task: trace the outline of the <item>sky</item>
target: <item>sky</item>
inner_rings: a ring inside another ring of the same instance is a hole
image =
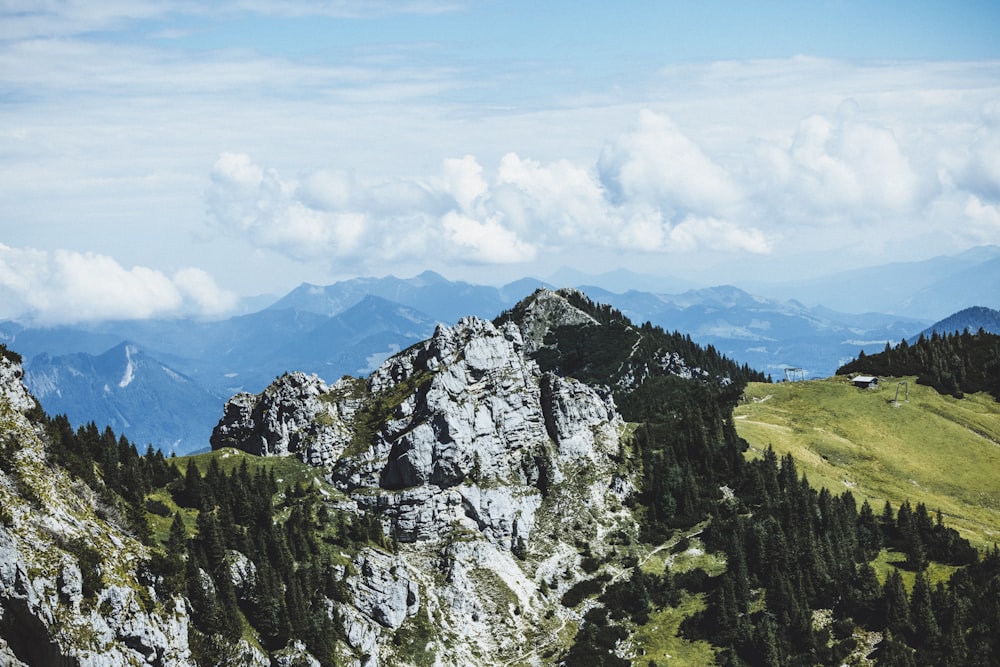
[[[915,261],[1000,241],[1000,3],[875,0],[628,2],[486,0],[174,1],[0,0],[0,316],[53,324],[116,318],[224,316],[246,295],[284,293],[301,283],[327,284],[357,276],[413,276],[429,268],[451,279],[498,285],[527,275],[543,279],[564,268],[595,275],[620,269],[711,284],[786,280],[896,261]]]

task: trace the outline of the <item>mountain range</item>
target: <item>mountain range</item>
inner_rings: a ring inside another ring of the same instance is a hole
[[[0,340],[19,350],[26,360],[26,382],[49,412],[67,414],[75,425],[91,419],[121,431],[137,442],[183,453],[202,449],[226,399],[238,391],[259,391],[279,375],[292,370],[314,373],[330,383],[343,375],[364,376],[393,354],[429,336],[438,324],[452,324],[466,314],[491,319],[548,282],[529,277],[498,287],[449,280],[429,270],[412,278],[357,278],[324,286],[303,284],[259,311],[217,321],[175,320],[111,321],[72,326],[40,327],[14,321],[0,322]],[[937,327],[933,320],[906,313],[950,315],[984,289],[978,309],[965,314],[962,326],[991,328],[990,307],[1000,306],[1000,288],[988,291],[1000,278],[1000,248],[985,247],[956,256],[840,274],[824,282],[768,286],[774,296],[762,296],[731,285],[687,289],[675,294],[654,290],[691,284],[625,272],[592,276],[560,270],[555,277],[580,281],[576,286],[593,299],[613,306],[631,319],[687,334],[699,344],[710,345],[728,357],[781,379],[790,367],[801,377],[826,377],[865,348],[869,352]],[[850,312],[855,306],[884,303],[885,312]],[[135,380],[121,385],[124,369],[132,367]],[[631,282],[646,289],[620,289]],[[797,300],[786,296],[793,292],[808,299]],[[846,313],[829,304],[849,307]],[[947,311],[941,302],[956,304]]]
[[[388,358],[365,378],[345,377],[331,383],[301,372],[283,373],[260,392],[239,392],[228,401],[211,435],[212,452],[168,458],[91,427],[77,429],[40,409],[23,383],[22,355],[0,344],[0,664],[92,667],[249,665],[378,666],[717,664],[744,665],[995,665],[1000,655],[1000,549],[987,546],[996,533],[997,404],[978,392],[960,402],[922,385],[901,402],[841,379],[773,385],[760,373],[655,325],[632,322],[616,309],[571,289],[539,289],[493,320],[466,316]],[[151,362],[127,343],[86,370],[125,390]],[[995,364],[998,335],[963,335],[950,342],[948,368],[970,367],[987,348]],[[718,305],[745,298],[724,290]]]

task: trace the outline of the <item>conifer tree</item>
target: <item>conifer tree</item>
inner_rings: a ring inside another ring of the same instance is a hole
[[[927,655],[935,655],[939,644],[940,636],[940,630],[932,607],[930,586],[926,571],[917,573],[910,598],[910,614],[912,622],[912,634],[910,643]]]
[[[910,627],[910,620],[909,601],[901,575],[898,570],[893,569],[889,573],[883,586],[882,604],[883,622],[883,627],[887,628],[900,637],[906,636]]]

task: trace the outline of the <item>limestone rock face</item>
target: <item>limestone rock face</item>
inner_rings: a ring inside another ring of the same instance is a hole
[[[451,327],[440,325],[429,339],[389,358],[365,381],[345,379],[328,388],[318,378],[292,374],[282,377],[259,396],[241,395],[231,400],[212,440],[214,447],[233,446],[265,455],[293,455],[325,469],[326,479],[342,492],[355,512],[378,517],[392,553],[368,546],[341,572],[349,594],[348,602],[330,602],[359,666],[408,663],[407,640],[415,642],[408,650],[425,651],[440,665],[492,664],[523,655],[523,663],[537,662],[537,638],[558,636],[547,631],[576,621],[558,601],[562,592],[584,576],[578,544],[587,544],[596,557],[610,551],[605,535],[637,530],[624,504],[635,488],[630,471],[621,467],[621,435],[624,425],[609,394],[570,378],[541,372],[529,354],[544,344],[547,330],[565,324],[598,324],[559,293],[538,291],[515,316],[499,324],[467,317]]]
[[[141,574],[141,564],[148,556],[144,545],[97,515],[95,493],[49,463],[40,432],[24,413],[35,404],[21,383],[20,366],[0,356],[0,436],[7,442],[17,442],[17,449],[5,451],[0,473],[0,656],[6,664],[56,665],[61,664],[101,667],[133,665],[194,665],[187,642],[188,615],[182,599],[160,600]],[[100,557],[101,587],[85,598],[80,567],[80,548],[93,549]]]
[[[353,594],[354,604],[358,610],[387,628],[395,629],[401,626],[407,616],[415,614],[419,606],[419,591],[417,585],[410,577],[404,562],[398,558],[373,549],[365,549],[354,559],[354,568],[357,573],[347,579],[347,583]]]
[[[350,398],[351,386],[356,380],[344,379],[329,388],[318,376],[293,371],[280,377],[259,395],[240,392],[226,403],[223,417],[213,431],[211,439],[212,448],[234,447],[259,456],[282,456],[291,454],[312,465],[323,465],[333,462],[346,447],[351,437],[349,421],[360,400]]]
[[[513,322],[497,327],[487,321],[466,317],[454,327],[439,326],[431,339],[387,361],[371,378],[368,386],[375,400],[383,400],[386,419],[366,450],[341,458],[332,468],[332,478],[346,491],[354,494],[360,504],[380,512],[388,533],[405,543],[434,539],[455,526],[474,531],[508,549],[520,539],[528,539],[546,486],[559,480],[561,463],[604,460],[619,448],[617,430],[621,423],[611,402],[586,385],[571,379],[541,373],[535,363],[523,355],[523,337]],[[384,491],[374,496],[364,490],[374,488]]]
[[[12,410],[23,413],[36,406],[36,402],[23,383],[24,373],[22,365],[0,355],[0,401],[6,402]]]
[[[561,290],[557,292],[540,289],[519,305],[518,325],[522,335],[526,353],[531,353],[544,346],[544,337],[551,330],[558,326],[575,325],[596,325],[597,321],[593,317],[570,304],[564,296],[572,292],[580,293],[575,290]]]

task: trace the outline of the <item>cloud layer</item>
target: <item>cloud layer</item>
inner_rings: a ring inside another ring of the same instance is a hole
[[[32,322],[45,325],[112,319],[143,319],[152,317],[211,316],[230,312],[236,305],[236,296],[220,289],[209,274],[200,269],[184,268],[170,276],[146,267],[125,268],[112,258],[103,255],[58,250],[53,252],[13,248],[0,243],[0,319],[27,315]]]
[[[784,140],[755,139],[738,161],[714,156],[664,114],[642,109],[629,129],[607,141],[590,165],[562,159],[546,163],[509,152],[491,169],[471,155],[443,160],[437,173],[421,179],[361,181],[347,172],[313,171],[292,179],[255,163],[247,153],[223,153],[215,163],[205,199],[209,214],[219,230],[298,259],[328,258],[360,270],[430,257],[439,264],[528,264],[542,256],[564,256],[583,250],[671,257],[716,253],[767,256],[779,248],[808,252],[811,239],[841,237],[845,244],[862,238],[880,244],[895,236],[944,230],[967,243],[1000,243],[997,159],[989,148],[997,144],[997,126],[985,121],[967,135],[966,151],[941,160],[947,137],[922,136],[917,142],[901,141],[893,130],[859,116],[853,102],[829,116],[813,114],[803,118]]]
[[[759,9],[711,17],[713,36],[703,35],[706,13],[684,6],[615,7],[545,4],[521,13],[506,3],[468,3],[463,0],[191,3],[187,1],[37,4],[19,0],[0,8],[0,212],[0,243],[6,244],[2,306],[85,317],[221,311],[231,298],[213,282],[245,294],[283,291],[302,281],[324,283],[359,274],[411,274],[429,267],[456,278],[496,283],[529,274],[544,278],[562,266],[595,273],[622,268],[707,282],[788,278],[797,266],[815,272],[951,253],[979,244],[1000,244],[1000,62],[956,50],[942,56],[918,50],[908,61],[858,53],[857,21],[870,11],[862,2],[836,8],[843,48],[833,57],[802,56],[818,38],[812,20],[830,8],[809,8],[800,31],[766,19]],[[910,42],[915,49],[939,46],[953,33],[958,49],[979,39],[987,55],[998,53],[984,17],[922,7],[907,14],[935,28]],[[890,54],[899,42],[871,36],[871,44]],[[868,32],[898,27],[875,21]]]

